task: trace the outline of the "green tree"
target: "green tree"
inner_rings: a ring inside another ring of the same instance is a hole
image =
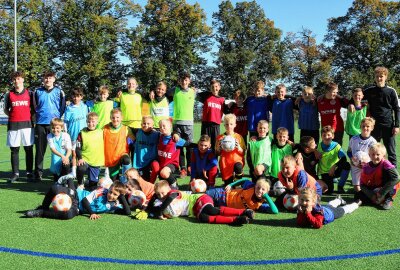
[[[51,13],[48,12],[49,5],[49,1],[31,0],[33,1],[17,1],[17,27],[18,65],[17,69],[25,73],[25,86],[36,86],[40,84],[40,74],[50,66],[49,58],[53,54],[46,45],[45,40],[48,32],[47,29],[48,23],[51,19]],[[2,88],[10,84],[9,77],[14,68],[14,18],[13,1],[0,1],[1,10],[0,13],[0,34],[2,37],[0,41],[0,73]]]
[[[213,14],[213,25],[216,30],[215,36],[219,49],[216,55],[217,58],[215,63],[219,72],[219,76],[224,85],[225,90],[231,93],[238,88],[245,90],[249,88],[253,81],[260,79],[266,81],[277,79],[281,74],[281,65],[283,58],[283,47],[280,40],[281,36],[281,31],[274,27],[273,21],[267,19],[263,10],[255,1],[247,2],[238,2],[234,7],[231,1],[223,1],[219,6],[219,11]]]
[[[297,33],[288,33],[284,40],[286,51],[286,60],[287,58],[286,66],[287,78],[291,85],[293,90],[298,93],[305,86],[310,86],[312,87],[319,86],[329,81],[331,59],[326,54],[325,46],[316,44],[316,38],[309,29],[304,29]]]
[[[84,86],[90,99],[95,93],[96,87],[103,84],[114,86],[120,85],[124,71],[119,57],[120,43],[120,38],[126,27],[128,16],[135,15],[140,7],[128,0],[123,1],[101,0],[67,0],[55,4],[55,8],[59,11],[53,33],[53,38],[55,42],[55,49],[57,52],[58,71],[61,76],[59,79],[62,83],[67,91],[77,85]]]
[[[179,72],[183,70],[192,72],[195,85],[197,79],[203,76],[199,72],[203,72],[206,62],[203,55],[209,50],[211,29],[206,24],[206,16],[199,4],[190,5],[184,0],[149,0],[142,15],[141,19],[138,25],[127,32],[124,51],[132,62],[131,73],[136,77],[143,88],[147,91],[152,87],[160,80],[165,80],[169,86],[175,84]]]
[[[400,32],[399,28],[400,14],[400,3],[396,1],[368,0],[355,0],[352,6],[347,12],[345,16],[330,19],[328,26],[328,32],[324,39],[331,43],[330,52],[334,58],[332,63],[335,79],[344,89],[349,90],[357,86],[362,86],[373,82],[373,71],[376,66],[382,65],[388,67],[392,74],[398,74],[400,70],[399,64],[400,58]],[[400,76],[392,76],[390,83],[395,86],[400,84]]]

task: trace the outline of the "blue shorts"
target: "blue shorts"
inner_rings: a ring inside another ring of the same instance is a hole
[[[212,188],[206,191],[207,196],[208,195],[213,199],[215,207],[226,206],[226,192],[224,188]]]

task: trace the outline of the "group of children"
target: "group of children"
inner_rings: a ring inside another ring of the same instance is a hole
[[[48,216],[50,197],[66,187],[78,203],[73,212],[89,213],[91,219],[98,219],[97,213],[117,208],[130,215],[130,207],[126,199],[130,190],[142,189],[140,183],[152,184],[145,209],[139,210],[136,216],[141,219],[150,215],[161,218],[184,215],[195,216],[202,222],[217,223],[243,224],[254,218],[254,211],[278,213],[285,193],[299,194],[300,205],[298,213],[323,213],[323,209],[309,211],[311,206],[318,207],[322,193],[333,194],[334,182],[338,178],[338,193],[342,193],[350,170],[355,193],[355,206],[345,212],[352,212],[359,204],[370,202],[390,210],[398,185],[398,175],[394,165],[385,159],[385,147],[375,141],[371,135],[375,122],[373,118],[366,116],[366,106],[362,102],[362,91],[355,89],[351,102],[337,95],[338,88],[336,84],[328,84],[326,94],[318,99],[313,98],[313,88],[305,87],[300,98],[287,97],[285,85],[277,85],[274,96],[265,95],[263,81],[255,82],[254,95],[247,97],[237,91],[234,104],[225,104],[224,98],[219,96],[220,83],[214,79],[210,85],[211,92],[198,93],[198,98],[203,102],[202,135],[197,144],[193,144],[193,112],[196,90],[190,87],[190,75],[184,72],[178,80],[179,85],[169,92],[165,83],[159,83],[154,91],[145,96],[136,92],[137,82],[132,78],[128,80],[128,92],[120,93],[114,101],[108,101],[109,89],[103,86],[99,91],[99,98],[87,107],[82,101],[83,93],[79,88],[72,91],[72,103],[65,108],[64,121],[59,117],[51,118],[50,129],[47,139],[52,153],[50,169],[58,186],[58,179],[77,178],[78,188],[61,186],[51,190],[39,210],[27,211],[27,216]],[[206,194],[192,194],[178,190],[176,175],[184,176],[188,173],[191,180],[203,178],[208,187]],[[110,188],[98,187],[101,167],[106,167],[113,183]],[[293,109],[299,109],[300,144],[294,144],[294,124]],[[344,130],[351,136],[348,153],[349,163],[341,146]],[[272,201],[273,187],[279,181],[285,188],[285,192]],[[340,113],[341,106],[349,106],[348,118],[345,129]],[[233,137],[235,141],[234,149],[226,149],[222,142],[227,137]],[[248,163],[251,181],[243,178],[245,159]],[[215,181],[219,171],[225,188],[215,188]],[[173,123],[170,118],[169,103],[174,100]],[[219,128],[223,118],[225,132],[221,135]],[[320,114],[322,127],[320,140],[318,112]],[[270,113],[272,113],[272,133],[269,129]],[[16,113],[10,105],[7,110],[9,114]],[[13,76],[16,89],[19,76]],[[112,203],[113,207],[98,205]],[[399,122],[395,109],[395,123]],[[13,154],[15,147],[10,145]],[[107,122],[107,114],[111,115]],[[299,223],[304,224],[304,218]]]

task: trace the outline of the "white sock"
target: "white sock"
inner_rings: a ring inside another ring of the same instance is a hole
[[[106,167],[104,172],[104,176],[107,178],[111,178],[109,176],[109,171],[108,167]]]
[[[354,202],[355,203],[352,203],[341,207],[344,209],[345,213],[345,214],[349,214],[353,212],[354,211],[359,208],[359,205],[358,204]]]
[[[75,178],[76,176],[77,166],[72,166],[72,174]]]
[[[341,200],[337,198],[336,199],[329,201],[328,204],[335,208],[336,208],[341,205]]]

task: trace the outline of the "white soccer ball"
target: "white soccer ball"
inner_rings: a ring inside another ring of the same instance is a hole
[[[54,211],[58,211],[65,212],[69,210],[71,208],[72,204],[72,200],[70,196],[64,193],[60,193],[55,196],[54,197],[51,203],[51,207],[52,207]]]
[[[134,190],[133,192],[128,195],[128,201],[129,205],[133,208],[136,208],[142,206],[146,201],[146,196],[142,191],[138,190]]]
[[[207,187],[207,186],[204,180],[200,179],[194,179],[194,180],[190,182],[190,185],[192,192],[197,193],[204,193],[206,191]]]
[[[183,212],[183,210],[185,206],[185,202],[181,199],[176,198],[169,204],[163,212],[163,216],[170,219],[173,218],[181,216]]]
[[[297,209],[298,203],[298,195],[288,194],[286,194],[283,199],[283,204],[285,208],[289,211],[295,211]]]
[[[234,137],[229,135],[225,135],[221,141],[221,147],[224,151],[229,152],[233,151],[235,149],[236,141]]]
[[[353,163],[357,166],[358,166],[364,163],[368,163],[370,161],[370,157],[369,156],[366,152],[360,151],[358,151],[354,156]]]
[[[281,182],[279,181],[277,181],[273,186],[272,192],[274,196],[278,196],[284,193],[286,189],[285,188]]]

